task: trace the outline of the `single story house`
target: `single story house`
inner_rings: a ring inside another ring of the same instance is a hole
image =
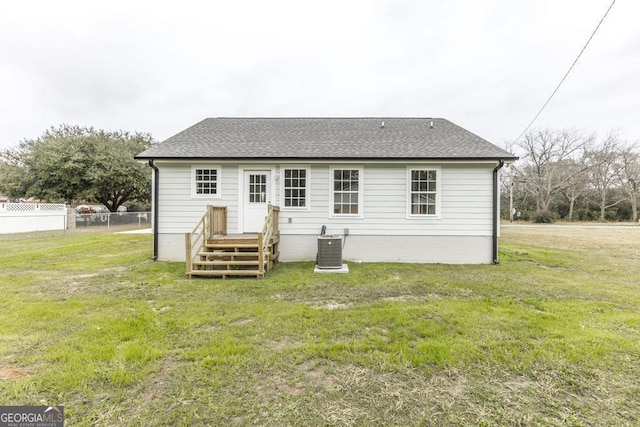
[[[270,205],[278,206],[279,256],[280,261],[311,260],[316,258],[318,237],[323,229],[328,234],[345,236],[343,255],[344,260],[437,263],[497,263],[497,244],[499,233],[499,172],[504,164],[515,161],[516,157],[450,121],[440,118],[208,118],[137,155],[136,159],[147,161],[153,169],[154,255],[158,260],[186,261],[185,234],[193,229],[209,206],[225,208],[225,233],[239,235],[260,232]]]

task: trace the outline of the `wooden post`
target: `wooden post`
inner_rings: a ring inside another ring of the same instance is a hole
[[[209,239],[212,236],[216,234],[215,229],[215,222],[214,207],[208,204],[207,209],[208,224],[205,225],[208,227],[203,227],[208,231],[206,232],[204,237],[205,241]]]
[[[226,206],[222,208],[221,209],[221,221],[220,234],[225,235],[227,235],[227,208]]]
[[[262,233],[258,233],[258,262],[259,266],[258,267],[259,277],[262,277],[264,274],[264,258],[263,241],[263,237]]]
[[[186,274],[190,280],[192,277],[192,264],[191,237],[191,233],[185,233],[185,250],[186,258],[185,262],[186,266]]]
[[[279,206],[274,206],[273,209],[273,235],[279,235],[279,210],[280,210]]]

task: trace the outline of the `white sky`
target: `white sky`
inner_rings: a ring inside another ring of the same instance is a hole
[[[516,138],[535,115],[569,67],[610,4],[610,0],[433,0],[197,1],[22,1],[4,2],[0,11],[0,149],[17,144],[21,139],[38,137],[50,126],[65,123],[150,133],[161,141],[206,117],[248,117],[308,116],[331,117],[444,117],[499,145]],[[583,56],[534,127],[571,128],[602,134],[618,128],[629,141],[640,140],[640,0],[618,0]]]

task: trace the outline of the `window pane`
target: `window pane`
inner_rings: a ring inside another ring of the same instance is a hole
[[[436,195],[437,188],[436,175],[436,170],[411,170],[410,175],[411,179],[410,186],[410,213],[416,215],[435,215],[436,209]]]
[[[345,169],[343,170],[334,170],[333,176],[334,180],[333,187],[334,213],[341,214],[358,214],[359,170],[353,169]]]
[[[195,185],[195,190],[196,194],[201,194],[205,195],[217,193],[217,169],[195,169],[194,177]]]
[[[306,196],[306,179],[302,178],[306,175],[306,169],[285,169],[285,175],[284,186],[285,192],[284,196],[285,200],[285,206],[292,207],[302,207],[306,206],[305,198]]]

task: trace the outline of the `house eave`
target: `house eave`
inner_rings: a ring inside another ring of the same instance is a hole
[[[164,156],[156,157],[141,156],[136,156],[135,160],[146,161],[150,160],[159,161],[181,161],[179,162],[208,161],[243,162],[350,162],[435,162],[496,162],[501,160],[508,164],[517,161],[519,157],[216,157],[212,156],[196,157]]]

